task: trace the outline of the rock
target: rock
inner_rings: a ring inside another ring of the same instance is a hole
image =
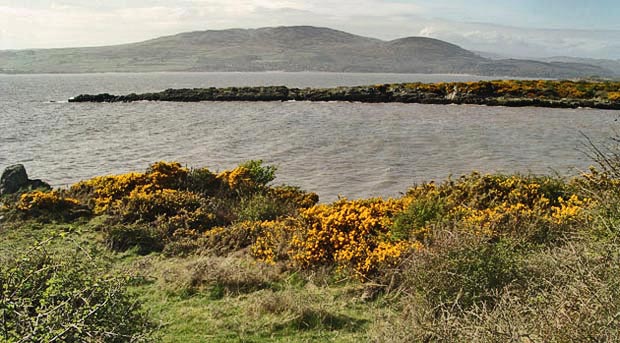
[[[25,167],[21,163],[7,167],[0,178],[0,195],[16,193],[21,189],[41,189],[50,190],[51,186],[47,183],[39,179],[29,180]]]
[[[51,186],[47,183],[39,179],[35,179],[33,180],[29,180],[28,185],[30,189],[38,189],[51,190]]]
[[[0,178],[0,195],[7,194],[15,193],[22,187],[28,186],[29,182],[27,174],[24,166],[20,164],[10,166],[5,169]]]

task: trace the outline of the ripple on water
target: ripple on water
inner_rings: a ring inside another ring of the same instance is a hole
[[[506,108],[475,106],[437,106],[433,105],[287,102],[244,103],[240,102],[178,103],[141,102],[128,104],[50,103],[44,101],[63,100],[80,93],[122,93],[156,91],[172,87],[191,87],[270,84],[284,84],[290,86],[327,86],[408,81],[451,81],[449,77],[425,79],[416,75],[291,73],[287,74],[162,73],[158,74],[125,74],[0,76],[0,169],[12,163],[25,163],[31,177],[44,179],[59,187],[97,175],[143,170],[152,162],[159,160],[177,160],[194,167],[206,166],[213,170],[230,168],[247,159],[262,159],[279,167],[277,182],[297,185],[319,193],[323,201],[335,200],[338,194],[352,198],[374,196],[397,196],[415,182],[443,178],[476,170],[483,171],[550,173],[552,169],[564,174],[575,173],[575,168],[584,169],[591,163],[579,149],[582,140],[580,130],[599,142],[612,135],[619,112],[583,109]]]

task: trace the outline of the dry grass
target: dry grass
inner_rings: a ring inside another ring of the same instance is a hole
[[[374,342],[564,342],[620,342],[620,262],[619,245],[614,242],[597,242],[585,239],[566,242],[564,246],[547,249],[533,254],[526,260],[524,277],[490,293],[493,303],[477,302],[467,308],[461,305],[458,298],[451,302],[434,302],[425,294],[416,294],[405,297],[387,320],[377,323],[371,330],[370,334]]]

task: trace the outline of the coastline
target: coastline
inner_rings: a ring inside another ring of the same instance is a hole
[[[108,93],[94,94],[82,94],[67,100],[71,102],[123,102],[146,101],[195,102],[206,101],[334,101],[376,103],[462,104],[515,107],[523,107],[527,106],[555,108],[592,108],[614,110],[620,110],[620,100],[618,96],[620,89],[620,82],[557,81],[543,80],[503,80],[497,81],[422,83],[409,83],[323,88],[298,88],[282,86],[270,86],[211,88],[196,88],[168,89],[162,92],[120,95],[113,95]]]

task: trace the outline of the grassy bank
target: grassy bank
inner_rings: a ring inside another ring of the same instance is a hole
[[[0,249],[2,292],[0,338],[15,343],[26,337],[49,341],[86,341],[241,342],[362,342],[611,342],[620,340],[620,245],[618,241],[620,186],[617,158],[594,153],[600,166],[572,179],[527,175],[483,175],[476,173],[440,182],[415,185],[398,199],[341,199],[331,204],[319,204],[317,195],[289,186],[272,186],[276,169],[259,161],[247,162],[232,170],[215,173],[205,168],[189,169],[177,163],[157,162],[143,172],[92,178],[62,190],[24,192],[3,197]]]

